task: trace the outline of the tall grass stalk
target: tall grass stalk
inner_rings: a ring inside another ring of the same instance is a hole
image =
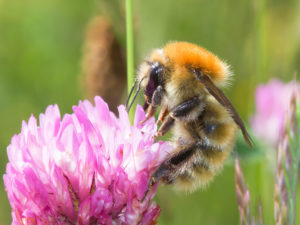
[[[134,82],[134,43],[133,24],[133,16],[132,9],[133,7],[132,0],[126,0],[126,41],[127,61],[127,93],[129,94],[131,88]],[[133,116],[134,110],[131,110],[130,114],[131,121],[133,120]]]
[[[286,224],[291,225],[295,224],[296,210],[296,192],[298,173],[299,169],[300,145],[299,133],[300,121],[300,107],[297,101],[297,96],[294,94],[291,100],[289,111],[286,122],[286,129],[279,144],[278,153],[278,167],[276,177],[274,198],[274,203],[275,221],[277,225]]]
[[[235,162],[235,183],[237,199],[238,203],[238,207],[240,215],[240,220],[242,225],[251,225],[252,223],[251,212],[250,193],[250,192],[245,182],[244,175],[238,160],[237,156],[236,155]]]
[[[133,8],[132,4],[132,0],[126,0],[126,39],[127,59],[127,84],[128,94],[134,82],[134,44],[133,25],[133,19],[132,8]]]
[[[288,212],[289,220],[290,222],[295,223],[296,211],[296,190],[298,177],[299,167],[300,159],[299,161],[300,153],[300,142],[299,138],[300,112],[300,108],[296,98],[296,96],[293,96],[291,103],[291,107],[292,113],[290,119],[290,123],[288,129],[288,138],[290,146],[291,156],[290,180],[290,190],[288,190],[289,198],[289,214]]]
[[[262,204],[260,198],[258,204],[254,207],[256,208],[256,212],[252,211],[250,190],[249,189],[246,184],[243,172],[241,167],[237,156],[236,155],[235,162],[235,183],[237,199],[241,225],[264,225],[263,212]]]

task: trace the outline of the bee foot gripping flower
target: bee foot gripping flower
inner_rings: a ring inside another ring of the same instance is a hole
[[[66,114],[62,119],[57,105],[49,106],[44,114],[39,115],[39,126],[36,119],[32,115],[27,124],[23,121],[21,133],[14,136],[7,150],[9,160],[4,177],[5,186],[12,209],[13,224],[57,224],[61,225],[70,224],[86,225],[93,224],[154,224],[161,210],[151,201],[156,191],[156,186],[147,195],[144,201],[140,201],[146,192],[150,175],[163,159],[171,148],[169,144],[161,142],[154,143],[153,136],[157,130],[154,119],[148,120],[144,125],[140,125],[140,121],[146,117],[142,107],[137,107],[134,122],[134,126],[130,126],[129,118],[124,106],[119,107],[119,118],[109,111],[107,104],[99,97],[95,97],[95,107],[88,101],[80,102],[78,106],[73,106],[73,114]]]

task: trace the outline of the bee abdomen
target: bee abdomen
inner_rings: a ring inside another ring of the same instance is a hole
[[[231,151],[231,149],[223,149],[217,148],[215,149],[211,149],[207,151],[202,151],[202,157],[204,161],[212,167],[216,169],[218,169],[223,166],[224,161],[227,159]]]
[[[188,191],[186,192],[191,192],[195,190],[200,187],[204,188],[212,181],[214,176],[219,170],[216,170],[215,168],[205,164],[206,163],[197,163],[199,164],[194,164],[191,168],[178,176],[175,182],[176,183],[175,187],[179,190]]]

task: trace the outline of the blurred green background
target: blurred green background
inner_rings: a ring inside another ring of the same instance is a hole
[[[154,47],[160,47],[170,40],[183,40],[201,45],[215,53],[231,65],[235,75],[231,88],[225,91],[246,122],[254,111],[254,90],[259,83],[266,82],[272,77],[278,77],[285,81],[291,80],[300,68],[300,0],[242,0],[238,1],[234,0],[165,0],[139,1],[135,0],[134,6],[136,65],[142,61],[144,56]],[[6,149],[13,135],[20,132],[22,120],[27,120],[32,112],[36,117],[50,104],[58,104],[62,113],[71,112],[71,107],[82,98],[78,76],[81,72],[80,64],[86,26],[95,15],[102,13],[112,18],[115,32],[121,44],[125,44],[124,27],[124,1],[110,1],[32,0],[23,1],[11,0],[0,0],[0,161],[0,174],[4,173],[7,160]],[[223,171],[206,190],[187,195],[170,191],[171,187],[160,187],[157,199],[162,208],[159,224],[204,224],[208,225],[221,224],[239,224],[239,218],[234,185],[234,172],[232,160],[229,160]],[[273,199],[274,149],[261,148],[249,154],[244,154],[241,162],[252,197],[252,204],[260,198],[263,204],[265,224],[273,224]],[[11,224],[10,207],[3,186],[3,180],[0,178],[0,224]],[[300,192],[298,187],[298,207]],[[300,224],[299,214],[296,224]]]

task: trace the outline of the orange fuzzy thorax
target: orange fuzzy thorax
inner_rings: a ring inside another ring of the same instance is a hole
[[[170,60],[178,65],[183,66],[190,66],[194,68],[199,68],[212,79],[216,83],[222,82],[227,80],[230,75],[229,68],[227,64],[223,62],[216,56],[210,52],[196,45],[186,42],[171,42],[165,46],[163,50],[165,54]]]

